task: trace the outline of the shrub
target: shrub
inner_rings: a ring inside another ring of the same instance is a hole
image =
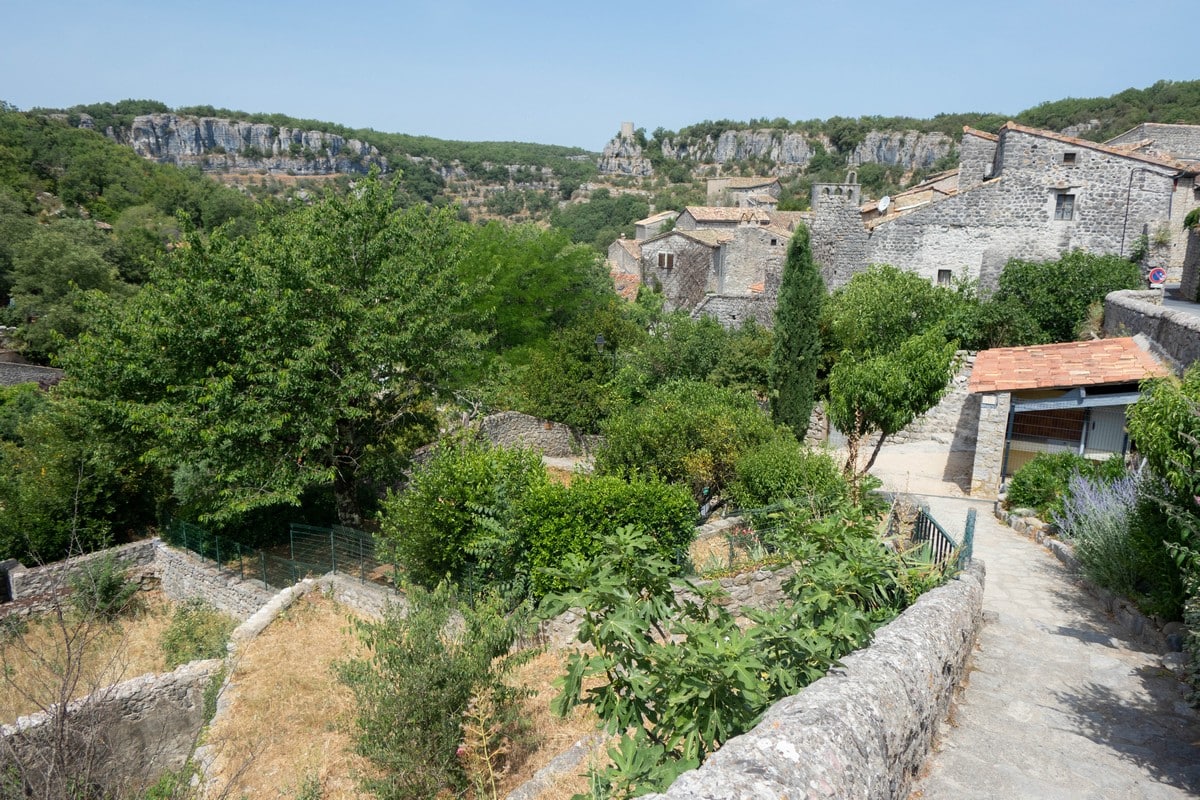
[[[161,643],[169,669],[195,660],[224,657],[228,639],[236,624],[236,620],[217,610],[201,599],[191,599],[182,604],[174,611],[170,623],[162,635]]]
[[[78,612],[89,617],[93,616],[110,620],[118,617],[130,610],[134,606],[139,586],[128,579],[128,572],[110,553],[88,563],[83,570],[71,577],[69,581],[71,592],[71,602]]]
[[[1125,471],[1122,456],[1115,455],[1102,462],[1097,462],[1069,452],[1039,454],[1015,473],[1009,483],[1005,504],[1009,509],[1026,507],[1034,509],[1042,519],[1049,520],[1055,515],[1063,514],[1063,503],[1072,475],[1079,474],[1113,480],[1123,475]]]
[[[474,441],[458,441],[441,446],[429,462],[416,469],[406,490],[386,498],[380,517],[381,535],[407,571],[409,580],[430,588],[447,577],[454,582],[512,581],[519,570],[524,555],[518,541],[503,535],[509,523],[510,509],[531,487],[547,480],[539,456],[531,451],[500,448]]]
[[[1129,529],[1137,499],[1136,481],[1131,476],[1110,482],[1093,478],[1076,472],[1070,477],[1061,513],[1054,513],[1053,518],[1064,536],[1073,540],[1076,554],[1083,565],[1085,574],[1097,584],[1131,597],[1136,583],[1136,555]]]
[[[521,662],[522,655],[508,656],[527,614],[504,615],[504,604],[494,595],[462,603],[451,585],[443,583],[431,592],[416,586],[407,587],[407,610],[392,607],[381,622],[355,621],[357,635],[369,651],[369,656],[337,665],[338,678],[354,692],[357,708],[357,750],[372,761],[382,775],[364,780],[364,789],[385,800],[425,800],[432,797],[457,796],[466,787],[468,778],[458,751],[464,740],[464,719],[473,699],[485,695],[504,711],[510,711],[517,693],[504,684],[505,673]]]
[[[553,710],[563,715],[582,702],[592,706],[607,731],[621,736],[608,752],[613,765],[592,774],[604,797],[630,797],[665,788],[683,770],[692,767],[732,737],[752,728],[771,704],[822,677],[837,660],[869,639],[872,628],[896,615],[921,592],[941,579],[928,565],[914,565],[882,543],[870,522],[852,512],[823,522],[797,552],[803,566],[785,585],[787,600],[770,611],[747,611],[753,626],[742,627],[719,594],[672,578],[672,566],[659,557],[653,542],[631,526],[617,530],[603,541],[600,557],[588,561],[571,554],[554,577],[567,591],[547,597],[542,612],[550,616],[569,608],[583,609],[579,638],[590,650],[571,654]]]
[[[698,503],[720,496],[734,477],[734,464],[744,452],[775,437],[776,427],[748,394],[699,382],[680,381],[670,383],[652,392],[645,403],[614,415],[604,425],[605,444],[597,454],[596,467],[601,474],[627,476],[642,472],[653,474],[667,481],[687,484]]]
[[[784,500],[794,500],[818,513],[828,510],[849,496],[849,487],[833,457],[828,453],[805,447],[789,435],[781,435],[747,451],[735,464],[735,479],[728,492],[737,507],[744,509],[768,506]]]
[[[562,587],[560,581],[549,574],[546,569],[559,567],[568,554],[590,559],[603,553],[602,539],[623,526],[636,526],[654,539],[658,556],[678,564],[693,536],[696,514],[694,502],[685,488],[667,484],[657,479],[635,479],[629,482],[612,476],[581,477],[572,481],[570,487],[548,483],[533,487],[521,504],[517,523],[523,540],[528,543],[532,591],[539,596]]]

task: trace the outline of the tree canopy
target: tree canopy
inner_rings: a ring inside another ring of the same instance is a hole
[[[464,231],[449,212],[418,208],[398,212],[380,180],[370,177],[348,198],[330,197],[275,222],[255,237],[237,241],[219,233],[207,240],[193,235],[154,276],[150,286],[126,305],[107,309],[102,334],[86,334],[66,359],[69,392],[102,407],[100,415],[149,440],[148,459],[174,472],[176,500],[205,519],[220,519],[272,504],[296,504],[307,487],[332,484],[344,523],[359,523],[358,489],[371,470],[398,453],[404,432],[423,418],[426,403],[446,377],[474,357],[483,340],[474,308],[477,290],[459,279]]]

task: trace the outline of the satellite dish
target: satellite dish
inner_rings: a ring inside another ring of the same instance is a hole
[[[890,196],[885,196],[880,199],[877,204],[878,211],[881,213],[885,213],[890,206],[891,202]]]

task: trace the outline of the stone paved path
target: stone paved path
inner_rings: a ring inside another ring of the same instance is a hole
[[[991,502],[926,497],[934,516],[953,532],[961,532],[968,507],[978,509],[976,553],[986,564],[985,622],[964,690],[911,797],[926,800],[961,800],[965,798],[1058,798],[1103,799],[1200,797],[1200,716],[1184,702],[1184,685],[1161,667],[1160,654],[1133,641],[1042,547],[1001,525],[991,513]]]

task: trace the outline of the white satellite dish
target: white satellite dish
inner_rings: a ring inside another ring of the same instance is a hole
[[[877,204],[878,211],[881,213],[885,213],[890,206],[891,202],[890,196],[885,196],[880,199]]]

